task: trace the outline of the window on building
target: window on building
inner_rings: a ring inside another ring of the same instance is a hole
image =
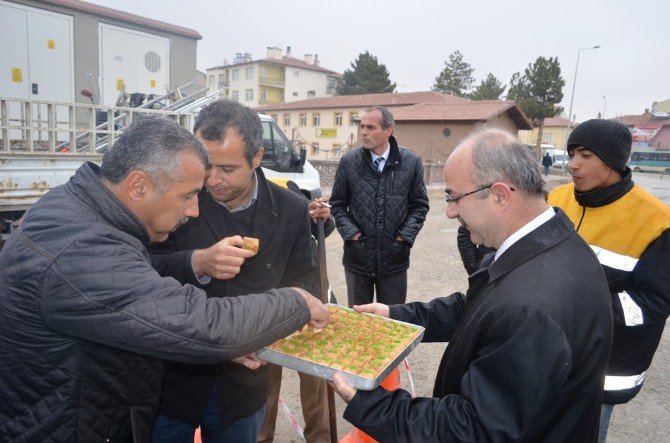
[[[233,90],[232,92],[231,99],[234,101],[239,101],[239,91],[237,90]]]
[[[260,100],[264,102],[267,98],[267,90],[265,89],[261,89],[260,92]]]
[[[305,113],[301,113],[299,116],[299,125],[302,126],[306,126],[307,124],[307,117]]]
[[[227,78],[226,80],[226,75],[225,73],[218,75],[218,86],[219,88],[223,88],[226,86]]]
[[[342,126],[342,112],[335,112],[334,117],[334,125],[337,126]]]
[[[298,77],[300,73],[300,71],[298,70],[293,70],[293,75],[294,77]]]
[[[352,111],[350,112],[349,113],[349,125],[352,126],[356,126],[357,124],[358,112]]]
[[[309,90],[307,93],[307,97],[310,98],[315,98],[316,92],[313,90]]]
[[[254,67],[252,66],[248,67],[246,67],[245,72],[245,78],[248,79],[253,79],[254,75]]]
[[[337,158],[341,157],[341,145],[339,144],[333,144],[333,150],[332,150],[334,159],[335,158]]]
[[[252,97],[254,96],[253,91],[254,93],[253,89],[245,89],[245,100],[248,101],[253,101],[254,98]]]
[[[320,113],[312,113],[312,126],[319,126],[320,124]]]
[[[312,155],[318,155],[319,153],[319,143],[312,143],[311,145],[312,151]]]
[[[208,77],[208,85],[209,87],[213,87],[215,84],[215,75],[211,75],[209,76]]]
[[[290,114],[283,114],[283,125],[286,126],[290,126]]]
[[[552,143],[552,133],[548,133],[546,132],[544,133],[543,134],[543,142],[546,143]]]
[[[298,92],[293,92],[292,95],[294,97],[298,97]]]
[[[261,78],[265,78],[266,77],[266,73],[267,71],[265,66],[261,66],[260,69],[260,76]]]
[[[239,80],[239,69],[233,69],[232,72],[232,81],[236,81]]]

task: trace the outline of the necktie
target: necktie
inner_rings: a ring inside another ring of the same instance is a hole
[[[384,159],[382,158],[384,157],[379,157],[373,161],[378,173],[381,173],[383,168],[380,166]]]

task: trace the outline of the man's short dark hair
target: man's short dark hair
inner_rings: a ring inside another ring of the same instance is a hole
[[[376,111],[380,112],[382,117],[381,121],[381,125],[382,129],[386,129],[394,126],[394,117],[392,113],[385,107],[381,106],[373,106],[364,110],[364,114],[365,113]]]
[[[252,165],[253,158],[261,148],[263,131],[259,116],[254,110],[237,102],[225,100],[219,100],[202,109],[196,119],[193,131],[206,140],[220,142],[226,137],[228,130],[234,129],[245,142],[245,157],[249,165]]]
[[[182,172],[181,162],[183,154],[189,152],[197,156],[205,168],[208,166],[208,154],[206,149],[194,135],[173,120],[161,116],[151,115],[144,116],[136,115],[132,123],[116,141],[111,149],[107,150],[103,156],[99,177],[117,185],[132,172],[138,170],[144,171],[150,178],[158,193],[163,193],[168,189],[170,184],[182,177]]]

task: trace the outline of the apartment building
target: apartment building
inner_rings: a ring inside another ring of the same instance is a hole
[[[342,80],[342,74],[322,67],[316,54],[305,54],[303,59],[298,59],[291,56],[291,48],[287,47],[286,56],[280,48],[268,47],[266,59],[252,60],[251,53],[238,53],[231,64],[207,69],[207,77],[209,93],[220,91],[221,97],[240,102],[251,107],[297,101],[312,98],[335,96],[336,88]]]

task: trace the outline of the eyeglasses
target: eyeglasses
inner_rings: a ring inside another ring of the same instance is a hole
[[[452,197],[447,194],[445,195],[445,199],[448,205],[454,203],[456,203],[461,199],[467,196],[492,187],[494,183],[493,183],[481,187],[475,190]],[[511,187],[510,188],[511,191],[515,191],[515,189]]]

